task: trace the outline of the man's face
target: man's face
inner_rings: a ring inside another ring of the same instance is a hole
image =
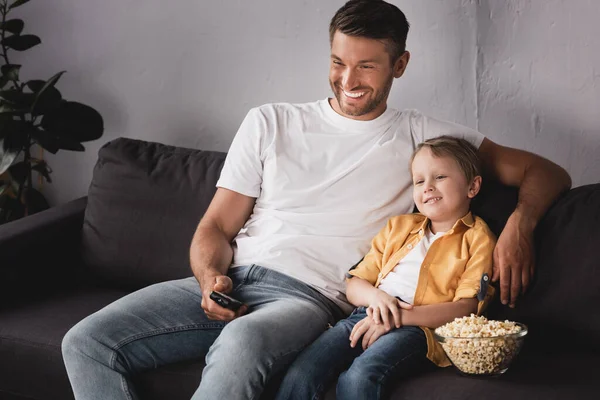
[[[408,52],[397,60],[393,66],[390,61],[390,55],[386,50],[385,44],[380,41],[362,37],[348,36],[338,31],[334,35],[331,46],[331,58],[329,78],[330,84],[335,96],[332,106],[336,112],[347,117],[358,120],[370,120],[376,118],[386,110],[388,97],[394,78],[402,75],[408,61]]]

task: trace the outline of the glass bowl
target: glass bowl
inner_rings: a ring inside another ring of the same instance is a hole
[[[471,376],[499,376],[506,372],[510,364],[518,354],[522,346],[528,331],[527,327],[523,324],[519,323],[514,323],[521,328],[520,332],[498,336],[486,337],[445,337],[433,332],[435,338],[441,345],[449,359],[461,374]]]

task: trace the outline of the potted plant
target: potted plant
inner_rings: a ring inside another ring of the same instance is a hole
[[[19,73],[21,65],[10,63],[9,51],[24,51],[40,44],[41,40],[37,35],[23,34],[24,22],[20,19],[8,18],[11,11],[30,0],[0,0],[0,35],[1,57],[4,62],[0,69],[0,224],[32,214],[48,208],[48,203],[42,194],[33,187],[33,172],[40,174],[47,182],[51,182],[50,176],[51,170],[47,163],[40,157],[33,157],[32,148],[37,145],[55,155],[59,150],[84,151],[83,142],[95,140],[102,136],[104,129],[103,119],[97,111],[87,105],[64,99],[59,90],[55,86],[65,71],[61,71],[47,80],[34,80],[22,81]]]

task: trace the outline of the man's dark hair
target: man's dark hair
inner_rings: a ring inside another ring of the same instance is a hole
[[[331,21],[329,30],[330,38],[330,44],[333,40],[334,34],[338,31],[349,36],[364,37],[372,39],[383,40],[393,63],[405,52],[407,35],[409,30],[409,24],[404,14],[400,9],[393,5],[381,0],[350,0],[336,12]]]

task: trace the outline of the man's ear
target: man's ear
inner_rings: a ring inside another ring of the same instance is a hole
[[[405,70],[410,59],[410,55],[409,51],[405,51],[395,62],[393,67],[394,75],[395,78],[398,78],[402,76]]]
[[[468,197],[472,199],[473,198],[477,195],[480,190],[482,181],[482,177],[480,176],[476,176],[471,183],[468,193]]]

